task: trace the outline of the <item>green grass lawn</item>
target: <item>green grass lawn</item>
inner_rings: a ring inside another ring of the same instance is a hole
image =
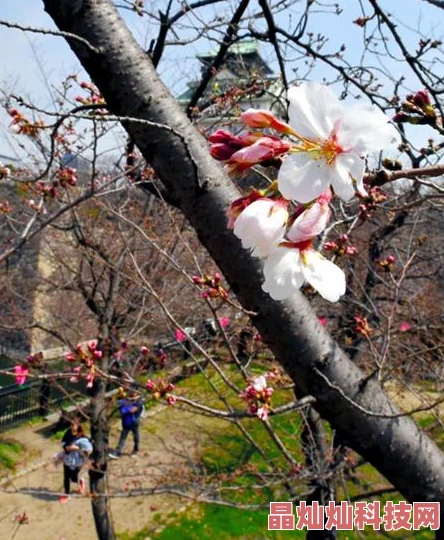
[[[17,464],[24,455],[25,449],[21,443],[17,441],[12,439],[2,438],[0,441],[0,475],[5,472],[13,470]]]
[[[238,506],[256,505],[261,508],[256,510],[237,508],[217,504],[191,503],[182,514],[157,515],[157,521],[135,535],[120,535],[121,540],[142,540],[148,537],[158,540],[242,539],[249,540],[292,538],[305,538],[306,531],[268,531],[268,505],[270,501],[288,501],[288,493],[283,487],[282,479],[291,481],[297,493],[301,493],[301,499],[307,486],[303,480],[291,476],[291,467],[283,457],[258,418],[242,419],[242,425],[259,449],[247,440],[235,424],[213,418],[205,420],[205,430],[210,433],[201,448],[200,463],[207,484],[219,486],[219,494],[223,500]],[[246,405],[232,389],[228,388],[210,365],[206,370],[209,380],[201,373],[179,382],[174,393],[181,394],[212,407],[223,408],[223,398],[235,409],[245,410]],[[337,502],[358,496],[363,493],[390,487],[387,481],[368,463],[355,468],[350,474],[341,473],[337,485]],[[300,435],[304,424],[302,416],[297,412],[277,417],[271,417],[270,421],[279,438],[297,461],[303,464],[304,458],[300,443]],[[391,532],[377,531],[367,528],[364,532],[342,531],[338,534],[340,540],[388,538],[424,540],[434,538],[434,533],[428,530]],[[424,412],[418,419],[421,427],[430,429],[430,434],[441,446],[444,442],[442,429],[434,416]],[[224,369],[231,381],[243,389],[246,385],[233,365],[224,365]],[[273,407],[292,400],[292,392],[277,389],[273,396]],[[396,502],[403,500],[399,493],[390,493],[383,496],[366,498],[367,502],[380,499],[382,509],[385,502],[389,500]],[[160,418],[149,427],[152,432],[165,427]],[[169,407],[165,420],[171,415],[177,416],[184,413]],[[253,374],[260,374],[266,369],[258,364],[253,366]],[[282,481],[265,485],[265,480],[274,476]],[[190,429],[199,429],[199,416],[196,422]],[[327,437],[331,440],[331,429],[327,426]],[[214,388],[219,390],[222,397],[215,395]],[[154,531],[159,525],[162,530]],[[266,461],[260,453],[266,454]]]

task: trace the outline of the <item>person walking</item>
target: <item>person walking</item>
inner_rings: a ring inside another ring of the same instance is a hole
[[[73,421],[62,439],[64,480],[64,490],[65,494],[59,498],[61,503],[67,503],[70,497],[70,490],[71,482],[78,483],[78,493],[83,494],[85,490],[85,481],[79,475],[82,467],[92,452],[93,448],[82,427],[78,422]]]
[[[119,400],[119,408],[122,424],[122,430],[116,451],[108,454],[111,459],[117,459],[122,455],[122,451],[129,433],[132,432],[133,436],[133,450],[131,456],[134,457],[138,455],[140,440],[140,422],[143,409],[143,401],[140,394],[134,389],[130,389],[128,397],[125,397]]]

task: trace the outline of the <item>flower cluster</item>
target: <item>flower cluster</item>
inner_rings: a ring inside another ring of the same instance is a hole
[[[436,123],[437,117],[436,111],[432,104],[427,90],[421,90],[413,94],[408,95],[405,100],[401,104],[401,110],[393,117],[393,121],[398,123],[425,124],[433,125]]]
[[[36,137],[41,129],[45,127],[44,122],[40,120],[35,122],[32,122],[26,118],[21,112],[14,108],[12,108],[7,111],[12,118],[10,126],[11,131],[17,134],[27,135],[32,138]]]
[[[162,380],[160,381],[154,381],[149,379],[146,384],[146,390],[150,392],[154,399],[158,400],[162,398],[165,398],[168,404],[173,405],[175,404],[177,400],[176,396],[169,394],[175,388],[173,384]]]
[[[277,181],[265,190],[257,190],[233,202],[228,210],[229,226],[253,255],[265,259],[263,289],[275,299],[282,300],[290,297],[307,281],[326,299],[335,303],[345,292],[345,276],[341,269],[321,256],[313,247],[314,238],[324,230],[330,217],[329,203],[333,193],[346,202],[357,193],[362,197],[368,197],[363,182],[366,154],[380,149],[398,140],[397,131],[380,110],[373,106],[361,105],[345,109],[328,87],[313,82],[290,88],[288,94],[290,123],[282,122],[269,111],[248,109],[239,118],[248,128],[274,130],[279,136],[257,131],[234,135],[221,129],[209,137],[212,157],[227,162],[228,171],[242,172],[256,164],[280,164]],[[356,248],[345,245],[346,239],[329,246],[331,251],[350,255],[356,253]],[[290,140],[282,140],[281,135],[286,135]]]
[[[311,205],[299,205],[290,214],[290,203],[279,195],[275,184],[264,193],[265,196],[252,202],[239,214],[234,223],[234,234],[241,239],[243,247],[250,249],[253,255],[264,258],[264,272],[265,280],[262,287],[274,299],[283,300],[292,296],[307,281],[326,299],[332,302],[336,301],[345,293],[345,276],[341,269],[320,255],[313,247],[313,239],[323,231],[330,217],[329,203],[331,196],[329,191],[323,194]],[[228,213],[233,215],[233,209],[239,202],[235,201]]]
[[[38,181],[33,185],[33,189],[41,196],[46,200],[49,199],[54,199],[59,197],[59,193],[58,188],[69,189],[67,188],[76,186],[77,182],[77,178],[76,169],[69,167],[58,169],[55,174],[55,178],[50,182]]]
[[[378,206],[387,200],[387,195],[383,192],[379,186],[374,186],[367,190],[367,194],[357,194],[361,201],[359,207],[359,215],[361,219],[367,219],[371,217]]]
[[[101,94],[96,86],[91,83],[87,82],[81,82],[80,85],[82,89],[89,91],[89,95],[87,97],[79,96],[76,97],[75,100],[83,105],[92,105],[90,104],[99,105],[104,105],[105,101]]]
[[[221,274],[217,272],[212,276],[210,275],[197,276],[193,276],[193,282],[197,285],[203,288],[202,295],[203,298],[220,298],[224,299],[228,298],[228,293],[226,289],[221,285]]]
[[[77,182],[77,178],[76,169],[69,167],[59,169],[56,173],[57,179],[60,186],[64,188],[68,186],[76,186]]]
[[[227,161],[228,168],[230,172],[243,172],[255,165],[272,161],[288,151],[291,147],[290,143],[273,136],[266,136],[259,133],[249,132],[243,134],[239,136],[235,136],[224,130],[218,130],[208,138],[211,143],[210,152],[214,158],[223,161]]]
[[[332,252],[335,256],[350,255],[356,255],[358,252],[356,247],[349,244],[349,238],[347,234],[342,234],[337,238],[333,241],[327,241],[324,245],[324,250]]]
[[[373,333],[373,330],[370,325],[366,317],[356,316],[354,318],[355,326],[355,330],[356,334],[360,335],[367,338]]]
[[[393,270],[394,264],[396,259],[392,254],[384,259],[378,261],[378,265],[382,270],[386,272],[390,272]]]
[[[250,413],[255,414],[262,420],[266,420],[268,417],[269,411],[271,407],[271,397],[274,391],[272,387],[268,387],[266,377],[262,375],[253,379],[251,382],[239,396],[248,403],[248,408]]]
[[[92,340],[87,343],[86,349],[85,350],[81,344],[77,345],[75,351],[68,351],[64,356],[66,361],[70,363],[80,363],[73,368],[74,376],[69,380],[72,382],[77,382],[84,376],[87,382],[87,387],[92,388],[96,374],[96,369],[95,365],[96,361],[102,358],[103,354],[102,350],[98,349],[98,340]]]
[[[38,352],[33,354],[29,354],[26,358],[25,362],[20,365],[16,365],[14,368],[14,376],[16,384],[23,385],[26,381],[29,375],[31,368],[44,368],[46,365],[44,361],[44,357],[43,352]]]

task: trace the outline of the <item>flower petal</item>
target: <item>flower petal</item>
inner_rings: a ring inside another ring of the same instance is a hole
[[[315,199],[329,187],[330,182],[328,168],[333,167],[328,165],[322,160],[314,160],[306,153],[302,152],[300,153],[288,155],[284,160],[278,174],[278,186],[279,190],[285,198],[297,201],[303,203],[309,202]]]
[[[356,189],[352,180],[355,179],[357,188],[361,191],[365,192],[363,185],[363,175],[365,167],[365,161],[358,155],[347,153],[343,153],[338,156],[334,162],[330,177],[331,183],[337,196],[346,202],[354,196]]]
[[[252,250],[252,255],[260,257],[267,256],[276,246],[283,236],[288,215],[287,210],[274,201],[269,199],[259,199],[248,206],[243,210],[237,218],[234,224],[234,234],[241,239],[243,247]]]
[[[298,216],[287,232],[286,237],[293,242],[301,242],[319,235],[325,228],[331,213],[328,204],[321,204],[317,202]]]
[[[379,151],[394,143],[400,143],[400,138],[399,133],[393,125],[389,123],[389,118],[379,109],[375,106],[371,105],[360,105],[348,109],[342,116],[338,134],[338,142],[345,148],[352,148],[358,153]]]
[[[289,108],[288,112],[291,126],[300,135],[311,140],[316,140],[320,138],[327,139],[333,127],[334,123],[341,114],[343,109],[341,104],[337,98],[327,86],[312,82],[313,83],[304,83],[297,87],[291,87],[288,92]]]
[[[305,278],[319,293],[322,297],[331,302],[336,302],[345,292],[346,288],[346,284],[344,272],[337,266],[314,250],[305,250],[301,256],[302,264],[302,271]]]
[[[264,269],[265,280],[261,288],[266,292],[269,293],[272,298],[276,300],[283,300],[290,297],[297,292],[304,282],[304,278],[301,269],[300,253],[298,249],[279,247],[265,260]]]
[[[262,374],[254,379],[252,385],[254,389],[255,390],[259,392],[260,392],[266,388],[267,383],[265,378]]]

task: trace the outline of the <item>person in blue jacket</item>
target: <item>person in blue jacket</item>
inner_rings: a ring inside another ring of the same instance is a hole
[[[116,451],[109,453],[109,457],[113,459],[120,457],[129,432],[132,432],[134,441],[133,450],[131,456],[135,457],[138,454],[140,441],[140,422],[143,409],[143,401],[139,393],[134,389],[130,389],[128,397],[124,397],[118,401],[122,424],[122,430]]]

